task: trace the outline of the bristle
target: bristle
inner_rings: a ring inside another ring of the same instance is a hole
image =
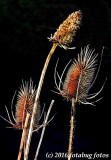
[[[70,15],[68,17],[59,27],[55,33],[53,37],[49,38],[49,41],[51,41],[55,43],[58,43],[59,46],[64,48],[67,49],[68,49],[69,42],[70,43],[71,43],[73,39],[73,36],[75,36],[76,32],[79,27],[80,22],[82,15],[81,11],[77,11],[75,12],[74,12]]]

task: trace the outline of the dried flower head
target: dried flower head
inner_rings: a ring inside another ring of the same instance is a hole
[[[99,73],[100,66],[100,64],[97,70],[97,60],[96,58],[98,54],[93,54],[94,52],[94,50],[88,48],[90,47],[88,46],[84,48],[84,50],[81,49],[81,52],[78,56],[77,61],[75,58],[73,63],[69,69],[65,79],[64,83],[62,82],[62,78],[65,71],[68,65],[65,68],[60,78],[59,74],[56,70],[57,66],[56,64],[55,73],[55,82],[56,86],[60,93],[63,97],[67,98],[67,100],[72,100],[73,97],[75,100],[75,102],[80,102],[84,104],[92,104],[93,106],[93,102],[88,102],[87,100],[95,97],[100,93],[103,88],[104,84],[102,87],[99,92],[95,93],[90,96],[91,95],[88,95],[89,90],[93,85],[97,77],[98,71]],[[59,85],[57,85],[56,79],[56,75],[58,75],[60,82],[59,80]],[[96,69],[97,71],[96,75],[95,76]],[[101,65],[101,60],[100,63]],[[61,88],[62,86],[62,90]]]
[[[30,115],[29,121],[28,124],[28,129],[29,127],[31,118],[33,109],[34,101],[35,101],[35,97],[36,91],[34,86],[33,88],[33,83],[31,79],[30,82],[31,83],[26,82],[21,85],[20,90],[18,93],[17,98],[16,109],[15,114],[14,116],[13,110],[11,105],[12,116],[15,122],[15,125],[12,121],[9,114],[7,107],[6,108],[7,113],[8,115],[9,121],[5,119],[5,118],[1,116],[3,119],[10,123],[13,127],[14,128],[19,129],[23,129],[27,113],[31,114]],[[39,102],[37,109],[35,118],[34,129],[37,129],[39,121],[40,115],[40,104]]]
[[[68,49],[69,42],[70,43],[71,43],[73,39],[73,36],[75,36],[76,32],[79,27],[80,22],[82,17],[82,14],[80,10],[75,12],[74,12],[68,16],[68,17],[59,27],[55,33],[54,36],[49,38],[49,41],[56,43],[61,47],[65,48],[63,49]]]
[[[35,101],[35,97],[36,91],[34,86],[33,88],[33,83],[31,80],[29,85],[28,86],[28,82],[22,85],[21,86],[20,90],[18,94],[16,108],[16,127],[17,127],[22,129],[24,125],[27,113],[27,111],[30,115],[30,119],[32,114],[34,102]],[[38,120],[40,116],[40,104],[38,104],[38,106],[35,118],[35,123],[34,128],[37,128],[38,122]],[[30,120],[29,121],[30,123]]]

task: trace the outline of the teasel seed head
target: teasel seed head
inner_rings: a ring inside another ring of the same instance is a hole
[[[74,12],[68,16],[68,17],[59,27],[52,38],[52,35],[49,39],[48,37],[49,41],[50,41],[54,43],[57,43],[59,46],[64,48],[65,49],[73,49],[76,47],[70,48],[68,47],[71,42],[72,42],[73,38],[74,35],[75,37],[76,32],[79,27],[80,22],[82,17],[82,13],[79,9],[79,11]]]
[[[29,124],[30,124],[31,117],[32,115],[33,107],[35,99],[36,90],[34,86],[33,88],[33,83],[31,79],[30,82],[31,83],[26,82],[21,85],[20,90],[18,93],[16,108],[16,127],[20,129],[22,129],[24,125],[26,116],[28,111],[29,115],[30,113]],[[38,124],[38,120],[40,116],[40,104],[39,102],[37,109],[35,118],[35,122],[34,129],[36,128]]]
[[[78,56],[77,61],[75,58],[73,63],[67,73],[64,83],[62,81],[63,75],[66,69],[69,64],[66,66],[61,76],[60,77],[56,69],[57,68],[57,64],[55,70],[55,82],[56,86],[59,91],[59,95],[60,94],[65,98],[68,100],[72,100],[72,98],[74,98],[76,103],[77,101],[84,104],[89,104],[94,105],[94,103],[92,102],[88,102],[89,99],[93,99],[94,98],[100,93],[104,86],[104,83],[103,85],[99,91],[97,93],[91,94],[91,96],[88,94],[90,89],[93,85],[97,77],[98,71],[99,73],[100,66],[97,65],[97,58],[98,54],[94,54],[94,49],[89,49],[89,46],[88,46],[83,49],[82,48],[80,54],[78,54]],[[59,86],[57,83],[56,76],[58,76],[59,80]],[[101,60],[100,63],[101,65]],[[97,74],[96,72],[97,70]]]
[[[28,112],[30,115],[28,123],[27,130],[29,129],[31,118],[33,110],[33,106],[35,101],[35,97],[36,91],[35,87],[33,86],[33,82],[30,78],[30,82],[27,82],[23,83],[23,81],[19,91],[18,90],[17,98],[17,102],[16,104],[15,115],[12,108],[12,104],[11,106],[11,110],[13,119],[15,122],[16,123],[13,123],[9,114],[7,107],[5,106],[9,120],[6,119],[0,115],[0,117],[1,117],[6,121],[12,125],[12,127],[7,127],[10,128],[21,129],[21,131],[24,127],[26,116]],[[40,114],[40,103],[39,101],[38,105],[35,118],[34,126],[34,130],[37,129],[37,128],[39,124]]]

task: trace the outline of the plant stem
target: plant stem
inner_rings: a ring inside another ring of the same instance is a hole
[[[72,102],[71,111],[71,119],[70,124],[71,122],[70,133],[69,142],[68,155],[68,160],[72,159],[71,158],[71,154],[72,144],[73,132],[74,124],[74,120],[75,106],[75,100],[76,99],[72,98]]]
[[[23,146],[23,143],[25,146],[25,142],[24,141],[26,137],[26,133],[28,122],[30,115],[28,112],[26,118],[23,131],[21,141],[19,150],[18,159],[19,160],[21,159],[22,150]]]
[[[37,159],[39,152],[42,141],[44,134],[46,126],[47,125],[45,125],[42,130],[42,131],[40,139],[36,152],[35,159],[33,160],[37,160]],[[52,100],[50,105],[45,119],[44,124],[47,124],[48,118],[51,110],[54,103],[54,100]]]
[[[58,44],[56,43],[54,43],[49,53],[43,68],[40,79],[36,95],[35,100],[34,106],[33,109],[32,118],[31,119],[29,132],[26,145],[25,158],[25,160],[29,159],[28,158],[29,149],[32,135],[33,130],[34,120],[37,108],[40,95],[40,94],[42,87],[42,86],[44,79],[46,71],[47,68],[52,55],[54,52]]]

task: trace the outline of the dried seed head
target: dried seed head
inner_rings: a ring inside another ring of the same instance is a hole
[[[79,27],[80,21],[82,17],[82,14],[80,10],[75,12],[74,12],[70,15],[68,17],[59,27],[55,33],[54,36],[49,38],[49,41],[56,43],[58,43],[59,46],[64,48],[67,49],[68,49],[69,42],[70,43],[71,43],[73,39],[73,36],[75,36],[76,32]]]
[[[91,99],[97,96],[103,88],[103,85],[102,87],[99,92],[98,92],[94,94],[93,93],[91,97],[89,97],[88,93],[90,88],[91,88],[94,83],[96,78],[97,78],[97,74],[96,76],[95,73],[95,72],[97,68],[97,60],[96,58],[98,54],[93,54],[94,52],[94,50],[88,48],[90,47],[88,46],[84,48],[84,50],[81,49],[81,52],[78,56],[77,61],[75,58],[73,63],[69,69],[64,82],[63,84],[62,81],[63,73],[61,77],[59,76],[57,71],[55,70],[56,73],[54,74],[57,74],[60,81],[58,86],[56,81],[56,77],[55,75],[55,80],[56,86],[60,93],[63,97],[67,98],[67,100],[72,100],[72,98],[76,99],[74,100],[85,104],[94,104],[92,103],[87,102],[87,99]],[[99,65],[97,72],[98,75],[98,72],[100,67]],[[65,71],[64,69],[63,74]],[[62,85],[62,90],[61,88]]]
[[[63,90],[64,96],[68,97],[70,99],[75,98],[77,100],[83,101],[87,96],[89,87],[94,78],[94,75],[96,67],[96,59],[97,55],[92,55],[93,50],[88,50],[88,48],[86,48],[83,52],[82,50],[79,56],[78,54],[78,58],[77,62],[75,59],[74,61],[68,72],[64,83]]]
[[[18,94],[18,98],[16,106],[16,128],[22,129],[24,125],[27,113],[27,112],[30,113],[29,123],[30,123],[31,115],[32,115],[33,107],[35,99],[35,95],[36,91],[34,87],[33,88],[33,83],[34,82],[30,81],[30,85],[27,84],[29,83],[26,83],[22,85]],[[40,115],[40,103],[37,108],[37,110],[35,118],[35,123],[34,128],[36,128],[38,124],[38,120]]]
[[[26,82],[22,84],[19,93],[18,91],[17,100],[15,115],[14,115],[12,107],[12,106],[11,104],[11,109],[13,120],[15,121],[15,125],[12,121],[8,111],[7,107],[5,106],[9,120],[6,119],[0,115],[1,119],[2,118],[13,126],[14,127],[10,127],[10,128],[23,129],[24,127],[25,122],[27,113],[31,114],[30,115],[28,123],[27,130],[28,131],[30,124],[32,114],[33,110],[33,106],[35,101],[35,97],[36,91],[34,86],[33,88],[33,83],[31,79],[30,82],[31,83]],[[38,124],[40,119],[42,115],[40,115],[40,103],[38,103],[35,119],[34,124],[34,129],[35,131],[38,127]]]

